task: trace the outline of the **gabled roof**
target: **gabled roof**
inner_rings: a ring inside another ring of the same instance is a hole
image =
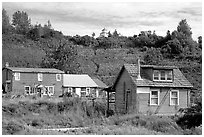
[[[121,74],[122,70],[122,69],[126,69],[130,76],[134,84],[138,86],[156,87],[188,87],[193,87],[190,82],[189,82],[178,68],[174,66],[164,66],[146,65],[141,65],[140,74],[142,79],[138,80],[137,75],[138,77],[139,71],[138,66],[135,64],[124,64],[124,65],[121,70],[118,76],[114,85],[115,85],[118,80]],[[146,73],[145,74],[145,69],[142,68],[164,69],[172,69],[173,71],[174,78],[173,82],[159,82],[161,81],[156,82],[151,80],[150,79]]]
[[[30,72],[37,73],[65,73],[63,71],[53,68],[27,68],[13,67],[6,67],[2,69],[8,69],[15,72],[27,72],[32,73]]]
[[[82,75],[74,74],[64,74],[63,77],[63,86],[66,87],[98,87],[98,85],[90,78],[92,77],[90,77],[86,74],[80,74]]]
[[[92,77],[91,77],[94,82],[99,86],[97,87],[103,88],[107,88],[108,86],[100,80],[98,78]]]

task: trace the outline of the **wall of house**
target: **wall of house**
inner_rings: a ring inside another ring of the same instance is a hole
[[[118,81],[115,86],[115,111],[118,113],[124,113],[132,111],[135,111],[136,103],[136,92],[135,88],[136,89],[131,79],[131,78],[126,70],[124,69],[121,75],[120,76]],[[130,91],[130,93],[127,93],[128,88]],[[125,84],[125,89],[124,88],[124,82]],[[129,94],[128,96],[127,98],[127,94]],[[124,89],[125,91],[125,93],[124,94]],[[126,106],[127,107],[127,111],[126,108]],[[128,97],[128,101],[127,99]],[[127,103],[127,106],[126,105]]]
[[[40,84],[44,86],[54,86],[54,96],[58,96],[62,94],[62,84],[63,78],[61,75],[61,81],[56,81],[56,74],[44,73],[43,74],[43,81],[38,81],[38,73],[20,73],[20,80],[18,81],[17,82],[13,76],[13,92],[16,94],[24,94],[24,86],[29,86],[33,87],[38,84]]]
[[[168,93],[164,103],[162,105],[159,110],[158,114],[175,114],[179,108],[186,108],[188,104],[188,94],[186,89],[184,89],[178,88],[179,92],[179,105],[178,107],[170,105],[170,93]],[[139,107],[139,112],[146,114],[150,113],[154,113],[156,110],[158,106],[157,104],[156,106],[150,105],[150,91],[155,88],[151,88],[148,94],[148,91],[143,93],[142,92],[138,93]],[[159,88],[160,90],[160,103],[162,99],[164,97],[166,93],[169,89],[170,88]],[[157,87],[156,89],[158,89]]]
[[[3,69],[2,72],[2,83],[6,89],[6,81],[9,80],[10,80],[10,83],[7,83],[7,91],[5,92],[11,92],[12,90],[12,81],[13,83],[12,79],[13,81],[13,76],[12,71],[7,69]]]

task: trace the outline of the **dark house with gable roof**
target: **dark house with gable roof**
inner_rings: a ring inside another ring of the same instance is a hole
[[[62,75],[64,72],[57,69],[49,68],[27,68],[11,67],[7,66],[2,69],[2,84],[4,88],[4,93],[8,93],[12,95],[39,95],[40,97],[45,96],[59,96],[62,92],[62,85],[63,79]]]
[[[191,84],[184,76],[178,68],[174,66],[167,66],[145,65],[140,65],[139,61],[138,64],[124,64],[117,77],[113,87],[115,91],[115,108],[116,112],[121,113],[125,113],[134,111],[136,113],[142,113],[146,114],[150,113],[159,114],[164,114],[169,115],[174,114],[181,108],[186,108],[190,103],[190,90],[193,86]]]

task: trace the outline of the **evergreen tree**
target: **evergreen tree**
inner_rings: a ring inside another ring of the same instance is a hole
[[[9,21],[9,16],[8,16],[6,11],[4,8],[2,11],[2,34],[6,34],[6,33],[10,32],[11,28],[11,25]]]
[[[23,11],[22,12],[18,11],[13,14],[13,18],[12,22],[14,23],[12,23],[15,27],[16,32],[20,34],[24,34],[24,35],[28,32],[31,27],[31,19],[29,18],[27,13]]]

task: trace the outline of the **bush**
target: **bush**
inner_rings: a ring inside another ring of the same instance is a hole
[[[21,131],[21,129],[22,131],[24,127],[22,127],[24,126],[16,122],[12,121],[11,120],[8,124],[4,125],[3,126],[4,133],[5,132],[8,134],[15,134]]]
[[[179,119],[175,122],[184,129],[187,129],[185,128],[189,129],[197,127],[201,125],[202,123],[202,104],[200,103],[199,103],[194,106],[189,107],[191,108],[181,109],[180,108],[180,112],[183,113],[184,113],[184,115],[178,118]]]

